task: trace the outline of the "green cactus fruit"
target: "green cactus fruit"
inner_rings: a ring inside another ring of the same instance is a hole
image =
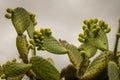
[[[88,42],[85,42],[81,44],[78,49],[80,50],[80,52],[84,51],[87,57],[90,58],[94,56],[97,51],[97,48],[93,46]]]
[[[67,53],[70,59],[70,60],[76,69],[78,69],[80,64],[82,60],[82,57],[79,51],[76,46],[73,45],[68,43],[68,42],[64,40],[60,40],[61,45],[67,49],[69,51]]]
[[[29,28],[33,27],[33,24],[27,11],[23,8],[17,7],[19,8],[15,8],[11,14],[11,19],[14,26],[18,34],[23,34],[24,31],[27,30],[28,27],[31,27]]]
[[[31,64],[19,63],[11,62],[7,64],[7,62],[3,67],[3,73],[8,77],[16,77],[20,75],[24,74],[33,66]]]
[[[60,78],[63,79],[61,78],[65,78],[65,80],[80,80],[77,78],[76,71],[77,73],[76,67],[75,69],[73,65],[68,65],[66,68],[62,69]]]
[[[23,80],[21,79],[25,76],[24,75],[23,73],[22,75],[20,75],[16,77],[7,77],[7,80]]]
[[[96,37],[92,36],[89,36],[87,40],[88,40],[89,43],[99,49],[104,51],[108,50],[108,40],[106,34],[103,30],[100,30],[98,35]]]
[[[108,72],[109,80],[120,80],[120,69],[116,63],[112,61],[111,60],[108,64]]]
[[[30,63],[32,63],[32,68],[34,72],[35,72],[37,76],[41,78],[41,80],[59,80],[60,78],[60,73],[58,71],[50,62],[43,58],[41,57],[35,56],[30,59]]]
[[[107,65],[109,61],[114,59],[113,54],[114,56],[114,53],[110,51],[104,51],[106,52],[102,52],[99,56],[94,59],[88,67],[85,73],[81,78],[83,80],[91,80],[95,79],[100,76],[104,73],[106,73]]]
[[[45,49],[46,50],[49,52],[56,54],[64,54],[68,51],[54,38],[55,37],[49,36],[44,36],[43,42],[43,46]]]
[[[22,62],[28,63],[28,44],[26,38],[26,36],[24,35],[18,35],[16,40],[16,44],[18,51],[20,55],[20,58],[24,61]]]

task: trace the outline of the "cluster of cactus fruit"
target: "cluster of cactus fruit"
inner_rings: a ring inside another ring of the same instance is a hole
[[[120,53],[117,49],[120,35],[120,19],[119,22],[119,28],[116,37],[115,46],[114,51],[110,51],[109,49],[107,37],[106,33],[107,34],[111,30],[105,22],[101,20],[96,19],[84,20],[83,22],[84,24],[82,28],[83,28],[83,33],[79,33],[78,39],[81,43],[79,47],[77,47],[71,44],[64,40],[58,40],[53,37],[50,28],[40,28],[39,30],[35,30],[35,26],[37,23],[35,18],[35,14],[33,14],[24,9],[25,8],[17,7],[19,8],[11,9],[9,8],[5,11],[9,12],[5,15],[6,18],[11,19],[12,23],[13,24],[18,35],[17,34],[16,42],[16,46],[19,54],[22,61],[18,62],[15,58],[11,61],[9,61],[4,64],[0,66],[0,73],[1,79],[12,80],[22,80],[22,79],[25,75],[28,76],[29,80],[120,80]],[[43,57],[36,55],[36,48],[38,51],[45,50],[51,53],[60,55],[64,54],[68,54],[69,58],[71,62],[67,67],[63,69],[62,69],[60,73],[55,66],[53,60],[50,58],[44,59]],[[96,54],[97,50],[101,51],[100,55],[96,57],[93,61],[89,60]],[[32,54],[32,55],[29,60],[28,54],[30,54],[30,49]],[[25,31],[27,31],[28,37],[27,39],[25,34],[24,34]]]

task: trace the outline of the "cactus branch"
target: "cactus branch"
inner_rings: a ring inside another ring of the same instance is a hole
[[[118,31],[116,35],[115,45],[114,48],[114,53],[116,57],[117,54],[117,50],[119,38],[118,34],[120,34],[120,18],[119,20],[119,26]]]

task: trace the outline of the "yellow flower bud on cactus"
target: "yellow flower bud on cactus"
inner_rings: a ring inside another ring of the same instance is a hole
[[[91,25],[93,23],[93,19],[90,19],[89,22]]]
[[[11,19],[11,15],[7,14],[5,14],[5,18],[10,19]]]
[[[78,38],[78,39],[80,42],[84,42],[85,40],[81,37]]]
[[[111,31],[111,28],[107,27],[109,28],[105,29],[105,32],[108,33]]]
[[[13,9],[9,8],[8,8],[5,10],[9,13],[12,13],[13,11]]]
[[[16,58],[13,58],[12,62],[16,62],[17,61]]]
[[[96,24],[98,21],[98,19],[96,18],[92,21]]]
[[[6,77],[5,73],[4,75],[3,73],[0,77],[2,78],[0,79],[5,79]]]

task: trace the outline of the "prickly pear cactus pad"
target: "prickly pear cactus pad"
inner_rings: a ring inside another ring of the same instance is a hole
[[[63,47],[62,46],[52,35],[52,33],[50,29],[48,28],[44,28],[46,29],[41,28],[40,30],[36,30],[34,34],[34,38],[35,42],[36,45],[38,50],[47,50],[49,52],[56,54],[64,54],[68,51]]]
[[[98,22],[98,19],[92,19],[88,20],[84,20],[83,30],[84,32],[79,34],[79,36],[78,40],[84,44],[82,45],[86,45],[86,48],[88,45],[92,47],[91,50],[88,51],[89,53],[89,51],[93,54],[90,56],[93,56],[95,52],[94,50],[93,52],[94,48],[96,51],[95,47],[98,49],[102,50],[105,51],[103,50],[108,50],[108,42],[107,38],[106,33],[110,32],[110,28],[108,27],[108,23],[107,25],[104,21],[100,20]],[[84,50],[85,50],[87,54],[87,49],[86,50],[84,46],[83,49]]]
[[[27,12],[24,8],[18,7],[19,8],[12,9],[8,8],[6,11],[11,14],[6,14],[5,17],[12,20],[12,22],[15,28],[17,33],[20,35],[21,33],[22,35],[25,30],[28,30],[28,33],[31,38],[33,38],[34,27],[36,24],[35,17],[36,16],[28,13],[30,12]],[[30,29],[27,29],[28,28]]]
[[[33,66],[31,64],[27,64],[23,63],[12,62],[8,61],[7,63],[2,66],[3,70],[3,72],[6,76],[7,77],[16,77],[20,75],[24,74]]]
[[[78,69],[80,64],[82,60],[82,57],[79,51],[76,46],[73,45],[68,43],[68,42],[64,40],[60,40],[60,42],[62,45],[64,47],[69,51],[67,52],[70,59],[70,60],[76,69]]]
[[[108,72],[109,80],[120,80],[120,69],[116,63],[112,61],[111,60],[108,64]],[[113,72],[114,72],[114,73],[113,74]]]
[[[21,59],[26,63],[28,63],[28,44],[26,38],[26,36],[24,35],[18,35],[16,39],[16,46],[20,55]]]
[[[105,51],[107,52],[102,52],[99,56],[94,59],[93,61],[88,67],[85,73],[81,78],[83,80],[89,80],[98,79],[96,78],[100,76],[104,73],[106,73],[107,66],[109,61],[112,60],[114,60],[114,58],[113,54],[114,56],[113,52],[107,51],[109,52]]]
[[[54,67],[56,66],[52,66],[54,65],[50,63],[50,62],[43,58],[41,57],[35,56],[31,58],[30,62],[32,63],[32,67],[33,71],[37,74],[38,78],[39,76],[41,80],[59,80],[60,78],[60,74],[56,68]]]

